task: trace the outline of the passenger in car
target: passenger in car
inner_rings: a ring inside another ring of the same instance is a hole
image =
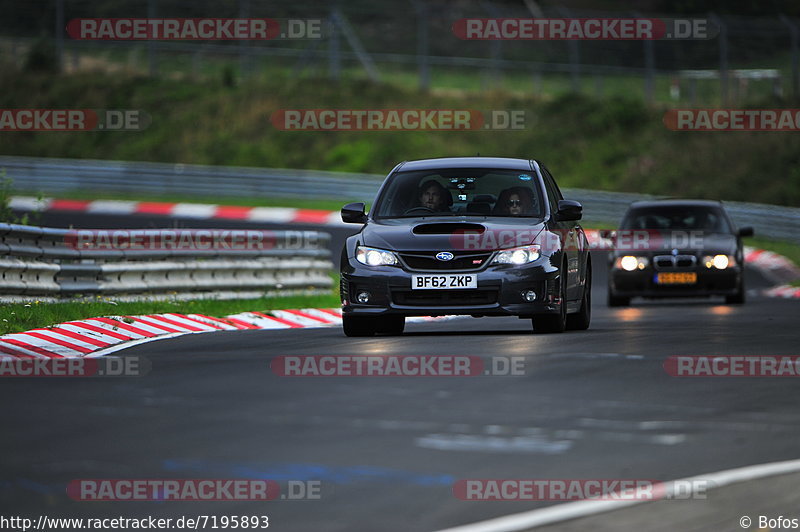
[[[527,216],[533,214],[533,195],[530,189],[526,187],[518,186],[505,189],[500,193],[492,214],[519,216]]]

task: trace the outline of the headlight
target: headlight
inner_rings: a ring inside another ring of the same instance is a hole
[[[539,259],[541,255],[539,245],[532,245],[508,249],[499,252],[491,263],[496,264],[507,264],[520,265],[529,263]]]
[[[356,252],[356,260],[365,265],[372,266],[393,265],[397,265],[398,260],[395,254],[389,251],[362,246],[358,246]]]
[[[718,254],[713,256],[707,256],[703,257],[703,263],[707,269],[713,268],[723,270],[729,267],[735,266],[736,262],[735,258],[732,256],[722,254]]]
[[[641,270],[648,266],[648,259],[645,257],[628,256],[624,256],[617,259],[615,266],[616,268],[631,272],[637,270],[637,269]]]

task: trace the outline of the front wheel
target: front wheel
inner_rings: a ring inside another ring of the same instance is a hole
[[[736,293],[732,295],[726,296],[726,304],[741,304],[745,303],[745,298],[746,300],[744,285],[742,280],[740,280]]]
[[[375,318],[359,316],[353,316],[346,314],[342,315],[343,330],[345,335],[349,337],[367,337],[374,336],[377,330],[377,324]]]
[[[592,276],[591,261],[587,259],[587,270],[584,291],[579,312],[567,316],[566,327],[569,330],[585,330],[589,328],[591,317],[591,300]]]
[[[535,315],[532,319],[532,324],[534,332],[547,334],[552,333],[561,333],[566,329],[567,317],[566,282],[566,265],[563,264],[559,281],[559,289],[560,309],[558,313],[548,314],[541,314]]]

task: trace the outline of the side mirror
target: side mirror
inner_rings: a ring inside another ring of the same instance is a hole
[[[367,218],[365,212],[365,204],[361,201],[356,203],[351,203],[344,206],[341,211],[341,217],[343,222],[348,223],[366,223]]]
[[[741,237],[751,237],[754,235],[754,231],[753,227],[747,226],[739,228],[738,232],[738,236]]]
[[[579,202],[571,200],[559,200],[558,205],[558,211],[555,215],[554,219],[557,221],[567,221],[580,220],[582,216],[582,206]]]

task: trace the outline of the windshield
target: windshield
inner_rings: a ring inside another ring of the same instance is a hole
[[[666,206],[662,207],[651,207],[632,210],[625,217],[620,228],[625,230],[632,229],[665,230],[699,230],[708,232],[731,233],[731,228],[724,214],[720,208],[697,206]]]
[[[374,212],[374,218],[390,218],[432,216],[493,216],[543,218],[543,204],[534,173],[516,170],[476,169],[440,169],[423,171],[399,172],[393,175],[390,182],[377,200]]]

